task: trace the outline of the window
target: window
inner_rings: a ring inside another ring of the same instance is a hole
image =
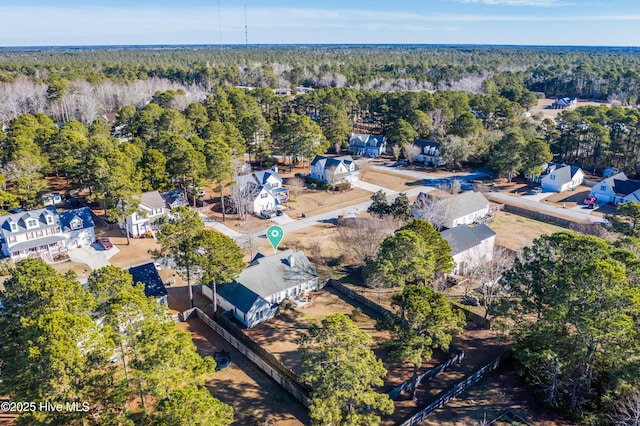
[[[556,176],[552,174],[550,176],[550,180],[555,180]]]
[[[37,226],[37,220],[35,219],[28,219],[27,222],[27,228],[33,228]]]
[[[53,224],[53,216],[51,214],[47,214],[45,215],[46,219],[46,223],[49,224]]]
[[[17,224],[15,222],[11,221],[10,224],[10,228],[12,232],[16,232],[18,229]]]
[[[268,193],[265,192],[261,194],[260,197],[262,199],[266,198],[268,197]]]
[[[605,191],[607,190],[607,186],[606,184],[602,184],[601,186],[600,184],[600,190]]]

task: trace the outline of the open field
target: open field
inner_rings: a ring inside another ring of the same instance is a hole
[[[387,172],[376,169],[370,169],[365,172],[361,180],[384,188],[400,192],[406,191],[413,186],[422,184],[421,180],[416,181],[410,177],[390,172]]]
[[[492,213],[494,218],[488,225],[497,234],[496,239],[496,244],[514,250],[519,250],[526,246],[528,246],[537,238],[544,234],[550,234],[566,230],[565,228],[531,219],[525,217],[502,211]]]
[[[315,190],[305,189],[303,193],[294,200],[287,203],[289,217],[295,218],[299,217],[303,212],[308,216],[316,215],[343,208],[346,209],[353,205],[370,200],[372,194],[368,191],[354,187],[353,189],[342,192]]]
[[[531,114],[534,115],[540,113],[542,114],[544,118],[556,119],[559,114],[565,110],[557,109],[552,109],[551,106],[556,99],[544,98],[542,99],[538,99],[538,104],[530,109]],[[602,105],[611,106],[609,103],[599,102],[586,101],[582,101],[578,100],[577,107],[593,105],[596,106]]]

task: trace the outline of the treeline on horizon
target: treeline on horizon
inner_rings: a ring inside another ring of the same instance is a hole
[[[126,83],[158,77],[182,84],[209,87],[219,85],[263,87],[337,87],[370,88],[385,91],[410,90],[462,90],[474,93],[487,93],[485,82],[499,75],[518,81],[525,89],[548,96],[567,96],[610,101],[635,105],[640,87],[640,50],[632,48],[610,47],[479,46],[361,45],[311,45],[283,46],[173,46],[141,47],[5,48],[0,50],[0,82],[10,82],[22,75],[42,84],[58,80],[70,81],[84,79],[95,84],[106,81]]]

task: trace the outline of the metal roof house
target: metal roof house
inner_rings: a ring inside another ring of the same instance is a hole
[[[279,303],[285,299],[296,300],[302,293],[318,289],[318,275],[303,251],[294,251],[289,249],[271,256],[265,256],[258,254],[251,263],[233,282],[221,285],[217,289],[219,306],[248,328],[255,326],[279,314]]]

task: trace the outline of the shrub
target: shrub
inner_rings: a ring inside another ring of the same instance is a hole
[[[341,192],[346,191],[351,189],[351,183],[349,182],[342,182],[344,183],[340,183],[333,186],[333,190]]]

